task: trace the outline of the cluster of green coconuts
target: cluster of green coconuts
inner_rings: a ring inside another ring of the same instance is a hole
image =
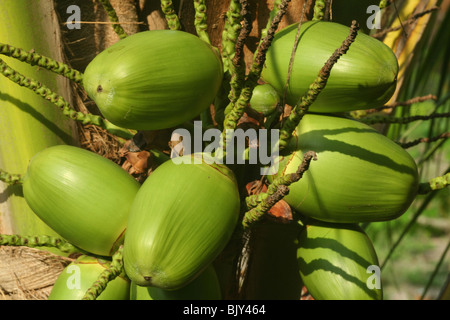
[[[164,162],[141,184],[116,164],[92,152],[72,146],[61,145],[45,149],[33,157],[24,178],[23,190],[25,199],[34,212],[62,237],[87,253],[67,267],[81,269],[82,285],[74,289],[67,285],[71,272],[63,272],[54,287],[49,299],[79,299],[111,261],[107,260],[123,244],[124,274],[111,282],[97,299],[221,299],[220,280],[212,264],[228,243],[238,223],[242,201],[235,173],[224,164],[206,163],[205,155],[191,154],[182,157],[200,157],[199,164]],[[302,228],[296,240],[299,272],[304,284],[315,299],[382,299],[382,288],[367,288],[368,266],[379,264],[373,245],[358,223],[395,219],[407,210],[417,193],[418,175],[415,161],[401,147],[369,126],[343,116],[344,112],[380,106],[387,102],[395,90],[398,65],[395,55],[382,42],[361,33],[333,68],[328,83],[295,130],[289,143],[277,160],[279,171],[268,180],[297,171],[306,151],[316,151],[318,160],[311,164],[302,179],[290,185],[290,192],[284,199],[295,211],[315,221]],[[140,130],[155,130],[174,127],[197,116],[211,105],[221,86],[223,71],[221,59],[217,51],[194,35],[182,31],[161,30],[138,33],[119,41],[94,58],[85,70],[83,85],[106,119],[121,127]],[[316,21],[303,23],[286,98],[287,104],[294,105],[307,90],[325,62],[348,34],[348,27],[330,22]],[[277,33],[268,52],[261,78],[266,84],[256,86],[250,106],[268,117],[274,110],[274,103],[284,92],[291,52],[297,31],[297,23]]]

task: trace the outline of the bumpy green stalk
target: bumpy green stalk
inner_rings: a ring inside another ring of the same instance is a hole
[[[260,77],[265,60],[266,53],[269,48],[274,37],[274,35],[282,18],[286,12],[290,0],[283,0],[279,6],[275,16],[271,21],[270,26],[267,31],[262,34],[266,34],[256,50],[252,65],[240,95],[232,111],[230,112],[225,120],[224,128],[233,129],[236,127],[238,121],[241,117],[250,100],[254,88],[257,84],[257,82]]]
[[[350,31],[349,36],[345,39],[340,48],[335,51],[322,68],[319,73],[318,76],[310,86],[308,91],[293,108],[289,116],[285,121],[280,131],[280,135],[279,146],[281,151],[287,145],[292,135],[292,133],[308,110],[310,105],[314,102],[320,93],[325,87],[329,77],[332,68],[341,56],[346,53],[350,46],[355,40],[359,27],[355,20],[353,22]]]
[[[11,235],[0,234],[0,245],[11,246],[23,246],[35,248],[36,247],[51,247],[56,248],[65,253],[77,253],[82,251],[63,239],[51,236],[46,235],[28,236],[23,236],[15,234]]]
[[[324,11],[326,6],[324,0],[316,0],[315,2],[314,9],[314,13],[312,21],[313,20],[323,20],[324,16]]]
[[[117,15],[109,0],[99,0],[103,7],[107,13],[110,21],[111,22],[113,23],[112,26],[114,30],[121,40],[122,39],[126,37],[127,37],[127,33],[125,31],[119,23],[119,20]]]
[[[20,48],[17,48],[13,46],[8,44],[0,43],[0,54],[14,58],[20,61],[25,62],[31,65],[36,65],[63,76],[77,83],[82,83],[82,73],[70,67],[66,64],[57,61],[45,56],[38,54],[34,52],[28,52]]]
[[[388,108],[395,108],[401,106],[410,106],[416,103],[424,102],[425,101],[432,100],[436,101],[438,100],[437,96],[436,96],[432,94],[427,94],[429,95],[415,97],[407,100],[408,101],[397,101],[391,104],[386,105],[379,108],[376,110],[380,110]]]
[[[289,191],[289,185],[301,179],[305,171],[307,171],[312,160],[317,160],[316,152],[310,151],[305,153],[303,160],[301,164],[296,172],[288,175],[282,176],[274,180],[268,187],[267,192],[247,200],[247,205],[253,208],[245,213],[242,224],[244,228],[248,228],[253,223],[259,220],[269,211],[272,206],[283,198]]]
[[[222,35],[222,58],[226,80],[229,85],[227,89],[228,95],[227,105],[221,109],[216,107],[216,114],[221,115],[215,119],[221,122],[221,128],[223,128],[224,117],[232,110],[239,96],[245,80],[245,76],[246,66],[243,53],[244,43],[248,36],[251,30],[251,18],[249,17],[248,4],[248,0],[231,0],[226,16],[227,17]]]
[[[27,77],[19,73],[7,65],[4,61],[0,59],[0,71],[5,77],[21,86],[28,88],[45,99],[55,104],[59,108],[65,116],[74,120],[82,122],[84,125],[91,124],[98,126],[109,131],[114,134],[126,139],[132,139],[133,133],[128,130],[116,126],[99,116],[91,114],[84,114],[73,109],[70,105],[63,97],[52,91],[44,85],[33,79]]]
[[[393,109],[401,106],[405,107],[409,107],[416,103],[425,102],[423,101],[432,100],[437,101],[437,97],[434,95],[430,94],[423,96],[415,97],[406,101],[399,101],[386,105],[376,108],[365,110],[355,110],[350,112],[351,116],[358,120],[363,119],[360,121],[364,121],[364,117],[371,116],[369,115],[385,109]],[[371,121],[373,120],[368,120]]]
[[[91,287],[87,291],[82,299],[83,300],[96,300],[99,295],[104,291],[108,283],[113,280],[123,272],[123,261],[122,256],[123,246],[120,246],[116,252],[112,257],[111,265],[101,273],[98,278]]]
[[[273,9],[271,11],[265,28],[261,30],[261,39],[264,39],[267,35],[268,31],[271,27],[273,21],[279,12],[282,7],[281,6],[283,2],[282,0],[275,0],[274,3]],[[260,45],[261,44],[257,45],[260,46]]]
[[[216,99],[214,104],[215,110],[215,120],[219,123],[219,127],[223,130],[223,123],[225,116],[232,109],[242,87],[242,83],[245,76],[245,62],[243,62],[242,54],[239,54],[240,47],[237,43],[239,38],[242,33],[242,27],[241,23],[243,18],[245,18],[242,14],[242,7],[241,2],[246,3],[246,0],[231,0],[226,15],[225,24],[222,33],[221,55],[224,71],[224,80],[222,86],[222,93]]]
[[[304,3],[302,10],[302,11],[298,25],[297,32],[292,50],[291,55],[289,62],[288,73],[285,84],[285,86],[282,98],[282,104],[283,108],[286,103],[286,97],[289,86],[291,74],[292,74],[292,69],[294,64],[295,56],[297,49],[299,41],[300,32],[304,17],[305,13],[306,3]],[[281,114],[282,110],[275,112],[276,118],[280,119],[279,118]],[[273,122],[273,119],[268,120]],[[269,124],[271,123],[270,121]]]
[[[446,187],[450,184],[450,173],[448,173],[443,176],[437,177],[431,180],[429,183],[431,190],[437,190],[442,189]]]
[[[198,37],[207,43],[211,45],[211,43],[207,30],[207,9],[205,0],[194,0],[195,18],[194,23],[196,30]]]
[[[233,74],[232,69],[232,61],[234,57],[235,51],[235,46],[241,27],[240,21],[242,20],[241,13],[241,6],[240,1],[236,0],[231,0],[226,16],[225,25],[222,34],[222,56],[224,68],[225,73]]]
[[[275,33],[282,18],[286,12],[290,0],[283,0],[279,6],[274,17],[270,22],[270,26],[267,31],[262,34],[266,34],[256,50],[252,65],[245,81],[244,87],[242,89],[239,97],[231,110],[226,116],[224,122],[224,126],[225,134],[222,143],[223,150],[226,150],[227,143],[232,137],[232,131],[236,128],[238,120],[241,118],[251,98],[254,87],[256,86],[261,74],[265,60],[267,50],[268,50],[272,42]]]
[[[0,181],[2,181],[9,185],[22,184],[23,182],[23,176],[19,174],[11,174],[1,169],[0,170]]]
[[[450,173],[446,173],[445,175],[437,177],[432,179],[428,182],[422,183],[419,185],[419,189],[418,193],[421,194],[426,194],[432,191],[439,190],[443,189],[450,185]]]
[[[174,30],[181,30],[181,25],[178,17],[173,7],[173,5],[172,1],[168,0],[161,0],[161,8],[166,18],[167,24],[168,22],[169,29]]]
[[[383,9],[390,5],[391,3],[391,1],[387,0],[381,0],[379,4],[379,8],[382,9]]]
[[[251,20],[249,16],[248,6],[248,2],[245,0],[241,0],[240,3],[242,22],[243,23],[233,29],[234,32],[239,33],[239,35],[235,41],[235,45],[233,54],[229,66],[229,70],[231,74],[230,85],[230,91],[228,97],[230,102],[229,103],[225,110],[225,115],[227,115],[232,109],[236,102],[241,92],[245,79],[246,64],[245,63],[243,50],[245,41],[247,38],[251,30]]]

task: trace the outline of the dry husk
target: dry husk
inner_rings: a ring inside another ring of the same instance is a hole
[[[64,268],[72,261],[72,259],[58,256],[42,250],[24,247],[12,247],[2,246],[0,249],[0,300],[42,300],[47,299],[55,281]]]

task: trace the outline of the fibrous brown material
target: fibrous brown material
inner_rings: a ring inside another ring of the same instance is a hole
[[[63,270],[72,260],[68,258],[57,256],[48,252],[36,249],[23,247],[0,247],[0,300],[38,300],[47,299],[50,292],[58,276]]]

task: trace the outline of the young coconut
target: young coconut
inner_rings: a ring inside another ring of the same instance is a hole
[[[290,185],[290,192],[283,199],[297,211],[305,215],[321,221],[348,223],[391,220],[397,218],[407,210],[417,194],[419,182],[418,171],[414,159],[399,145],[369,126],[355,120],[330,116],[309,114],[304,116],[294,132],[288,145],[275,163],[279,170],[276,174],[268,177],[269,182],[281,175],[287,175],[296,171],[302,161],[304,152],[311,150],[316,152],[318,160],[306,171],[301,180]]]
[[[306,226],[301,232],[299,238],[299,246],[297,252],[297,256],[301,278],[312,297],[318,300],[381,300],[383,296],[382,286],[379,271],[379,265],[377,256],[371,240],[357,224],[334,224],[315,222]]]
[[[324,113],[366,109],[381,106],[388,101],[395,91],[398,71],[398,63],[395,55],[390,48],[380,41],[360,32],[346,53],[339,58],[338,62],[334,65],[325,88],[310,107],[308,111]],[[293,107],[306,92],[317,76],[320,70],[335,50],[339,48],[348,35],[349,27],[340,24],[326,21],[310,21],[302,23],[299,38],[286,95],[286,102]],[[266,61],[261,76],[264,81],[270,84],[283,96],[285,90],[292,50],[297,35],[298,23],[287,27],[276,34],[266,56]]]
[[[119,166],[113,162],[93,152],[77,147],[65,145],[56,145],[43,150],[37,154],[31,159],[26,173],[23,180],[23,191],[25,200],[36,215],[41,219],[51,228],[69,242],[81,249],[96,255],[109,256],[113,254],[123,241],[123,237],[127,222],[129,210],[140,185],[135,179]]]
[[[128,129],[153,130],[168,128],[178,125],[193,118],[208,108],[213,101],[220,87],[223,75],[222,61],[212,47],[194,35],[182,31],[168,30],[154,30],[136,33],[117,42],[96,56],[88,65],[83,75],[83,85],[90,98],[94,100],[103,116],[114,124]]]
[[[110,261],[105,260],[86,255],[82,255],[67,266],[58,277],[53,287],[48,299],[51,300],[81,300],[87,291],[98,278],[103,271],[107,269],[110,264]],[[97,298],[97,300],[129,300],[130,294],[130,281],[124,275],[120,275],[107,283],[107,286]]]
[[[240,206],[240,200],[238,188],[234,175],[230,169],[223,165],[214,163],[203,154],[194,154],[173,159],[162,164],[146,179],[133,202],[130,212],[123,250],[124,268],[129,278],[139,286],[152,286],[167,290],[179,289],[197,277],[218,255],[224,248],[231,237],[237,223]],[[181,160],[175,164],[175,159]]]
[[[250,107],[258,112],[262,113],[265,117],[271,114],[276,110],[278,104],[281,100],[280,96],[276,90],[269,84],[265,83],[266,84],[259,84],[253,89],[252,96],[249,103]]]

